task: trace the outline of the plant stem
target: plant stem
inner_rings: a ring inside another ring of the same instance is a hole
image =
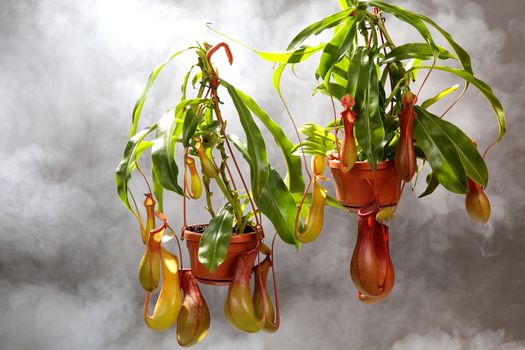
[[[386,43],[391,50],[395,48],[396,47],[385,26],[381,19],[377,17],[372,17],[372,21],[373,21],[383,35],[386,41]],[[404,78],[402,79],[407,87],[410,81],[408,78],[408,75],[402,64],[398,61],[396,64],[400,72],[403,74]]]
[[[218,143],[217,148],[221,154],[221,164],[219,170],[221,176],[224,182],[226,189],[231,195],[235,202],[231,204],[234,206],[235,211],[241,214],[237,216],[242,218],[242,211],[239,198],[237,192],[232,189],[230,185],[231,181],[226,175],[226,171],[228,155],[227,154],[224,147],[224,143]],[[240,221],[237,222],[240,223]]]
[[[215,179],[219,187],[223,193],[226,199],[232,206],[233,207],[237,223],[240,223],[242,220],[242,213],[240,209],[239,201],[231,195],[227,189],[225,184],[220,176],[216,176]],[[243,232],[238,232],[241,233]]]
[[[203,182],[206,194],[206,208],[212,217],[213,218],[217,214],[215,214],[211,200],[213,194],[210,190],[209,186],[210,184],[210,180],[207,176],[203,175]]]
[[[395,96],[395,95],[401,86],[401,84],[405,82],[407,80],[407,76],[406,75],[402,78],[401,78],[392,90],[390,95],[385,102],[385,105],[388,105],[392,100]]]

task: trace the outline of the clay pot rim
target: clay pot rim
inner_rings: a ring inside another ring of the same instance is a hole
[[[372,171],[372,169],[370,165],[367,161],[356,161],[352,169],[350,170],[368,170]],[[390,167],[394,162],[394,160],[382,160],[377,163],[376,170],[383,169]],[[329,162],[329,166],[332,168],[340,169],[343,167],[338,159],[334,159],[332,160],[328,160]]]
[[[230,243],[240,243],[249,242],[257,239],[257,231],[254,227],[254,232],[246,232],[242,234],[232,234],[230,239]],[[200,241],[202,233],[195,232],[185,229],[184,232],[184,238],[189,241]],[[209,224],[197,224],[193,225],[188,225],[188,228],[192,226],[206,226]]]

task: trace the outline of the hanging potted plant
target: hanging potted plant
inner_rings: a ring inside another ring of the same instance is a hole
[[[302,192],[304,187],[299,157],[292,154],[293,145],[280,128],[253,99],[220,77],[211,62],[212,55],[218,50],[223,49],[232,65],[233,57],[227,44],[221,43],[213,47],[205,42],[176,53],[152,71],[146,86],[133,111],[130,137],[116,172],[117,192],[124,205],[139,220],[145,251],[139,269],[139,280],[146,291],[145,322],[154,330],[163,330],[177,322],[178,341],[182,345],[191,345],[203,339],[209,325],[209,313],[197,282],[218,285],[229,285],[229,291],[225,306],[226,317],[234,327],[247,332],[255,332],[261,330],[276,331],[279,323],[278,299],[273,260],[273,249],[264,244],[263,215],[270,221],[283,242],[300,247],[294,233],[297,207],[291,192]],[[182,96],[176,106],[167,110],[157,123],[137,132],[141,111],[155,79],[167,63],[184,52],[194,52],[196,61],[182,79]],[[190,259],[190,268],[177,267],[182,255],[178,258],[163,247],[163,235],[168,227],[172,232],[170,237],[178,237],[168,225],[163,200],[165,189],[182,197],[182,219],[181,238],[186,241]],[[266,143],[255,120],[254,114],[274,137],[275,143],[281,150],[288,169],[286,183],[268,161]],[[133,170],[138,170],[146,182],[148,190],[145,202],[146,220],[145,224],[128,184]],[[218,95],[223,92],[229,95],[236,112],[236,117],[245,133],[246,141],[228,131],[226,118],[221,113],[222,100]],[[187,200],[202,200],[209,217],[208,223],[187,224],[186,217]],[[152,168],[151,177],[145,175],[138,163],[149,148]],[[275,310],[266,289],[266,281],[270,267],[274,278]],[[149,315],[148,308],[150,295],[159,285],[160,291],[153,315]],[[213,205],[213,197],[223,199],[223,207],[218,209]],[[250,289],[251,275],[255,278],[255,289],[252,297]],[[155,212],[163,224],[156,228]],[[146,137],[154,132],[155,136],[151,141]],[[185,300],[181,300],[181,288]],[[260,253],[267,257],[261,260]]]
[[[393,271],[389,274],[390,256],[382,242],[388,242],[388,228],[373,223],[392,217],[405,183],[411,182],[427,163],[430,167],[426,189],[419,197],[429,195],[440,185],[451,192],[464,195],[467,212],[474,221],[487,222],[490,215],[490,203],[484,191],[488,184],[488,170],[484,160],[488,150],[504,136],[506,124],[502,106],[489,86],[475,76],[469,55],[447,32],[428,17],[379,0],[339,0],[342,10],[307,26],[294,37],[285,52],[266,52],[254,50],[260,57],[277,64],[273,78],[274,86],[282,100],[280,81],[286,67],[299,64],[321,52],[315,74],[318,84],[313,91],[322,93],[332,100],[334,117],[323,126],[321,121],[312,121],[298,128],[299,143],[293,153],[301,156],[326,157],[335,183],[337,200],[352,211],[359,211],[359,236],[353,258],[351,270],[353,279],[359,290],[360,300],[371,302],[382,300],[387,294],[384,285],[388,279],[393,283]],[[470,137],[452,123],[443,118],[460,99],[470,85],[476,87],[494,109],[499,130],[496,139],[489,144],[482,156]],[[424,101],[418,100],[423,88],[431,82],[432,74],[437,71],[450,73],[464,82],[463,90],[439,117],[430,111],[429,107],[457,90],[460,85],[455,85]],[[421,35],[422,41],[395,43],[389,33],[385,21],[387,15],[411,26]],[[327,30],[333,30],[333,35],[325,42],[313,45],[306,44],[307,40]],[[438,46],[429,28],[435,29],[449,45],[449,49]],[[374,288],[362,288],[366,281],[377,284]],[[299,203],[311,205],[305,193]],[[323,173],[313,173],[312,182]]]

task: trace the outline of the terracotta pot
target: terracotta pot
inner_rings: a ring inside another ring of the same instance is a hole
[[[336,196],[342,205],[355,212],[361,208],[371,203],[376,198],[374,188],[377,190],[378,200],[381,207],[384,207],[396,205],[399,199],[401,191],[401,179],[397,174],[395,168],[395,164],[393,160],[382,161],[378,162],[375,173],[367,162],[357,161],[351,170],[347,174],[342,174],[340,160],[329,160],[329,163],[336,188]]]
[[[199,243],[203,232],[207,225],[197,225],[189,226],[184,232],[184,237],[189,252],[191,268],[194,276],[202,283],[214,285],[227,285],[232,279],[234,275],[237,257],[243,253],[255,248],[257,244],[257,235],[255,232],[231,235],[230,243],[225,260],[214,272],[208,271],[205,266],[199,262],[198,257]]]

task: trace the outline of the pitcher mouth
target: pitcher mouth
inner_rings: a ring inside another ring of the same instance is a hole
[[[190,225],[185,228],[184,233],[184,239],[190,241],[200,241],[202,234],[208,225],[209,224],[196,224],[194,225]],[[249,225],[251,231],[240,234],[232,234],[230,240],[233,243],[240,243],[249,242],[257,239],[257,230]]]
[[[380,207],[377,203],[375,199],[372,202],[365,206],[360,208],[358,211],[358,215],[361,217],[364,217],[374,215],[378,213],[380,209]]]
[[[367,161],[356,161],[352,169],[365,170],[372,170],[371,166],[370,165]],[[387,160],[379,161],[376,166],[376,170],[381,169],[387,168],[393,165],[394,164],[394,160]],[[338,159],[328,160],[328,161],[331,168],[342,169],[342,165]]]

